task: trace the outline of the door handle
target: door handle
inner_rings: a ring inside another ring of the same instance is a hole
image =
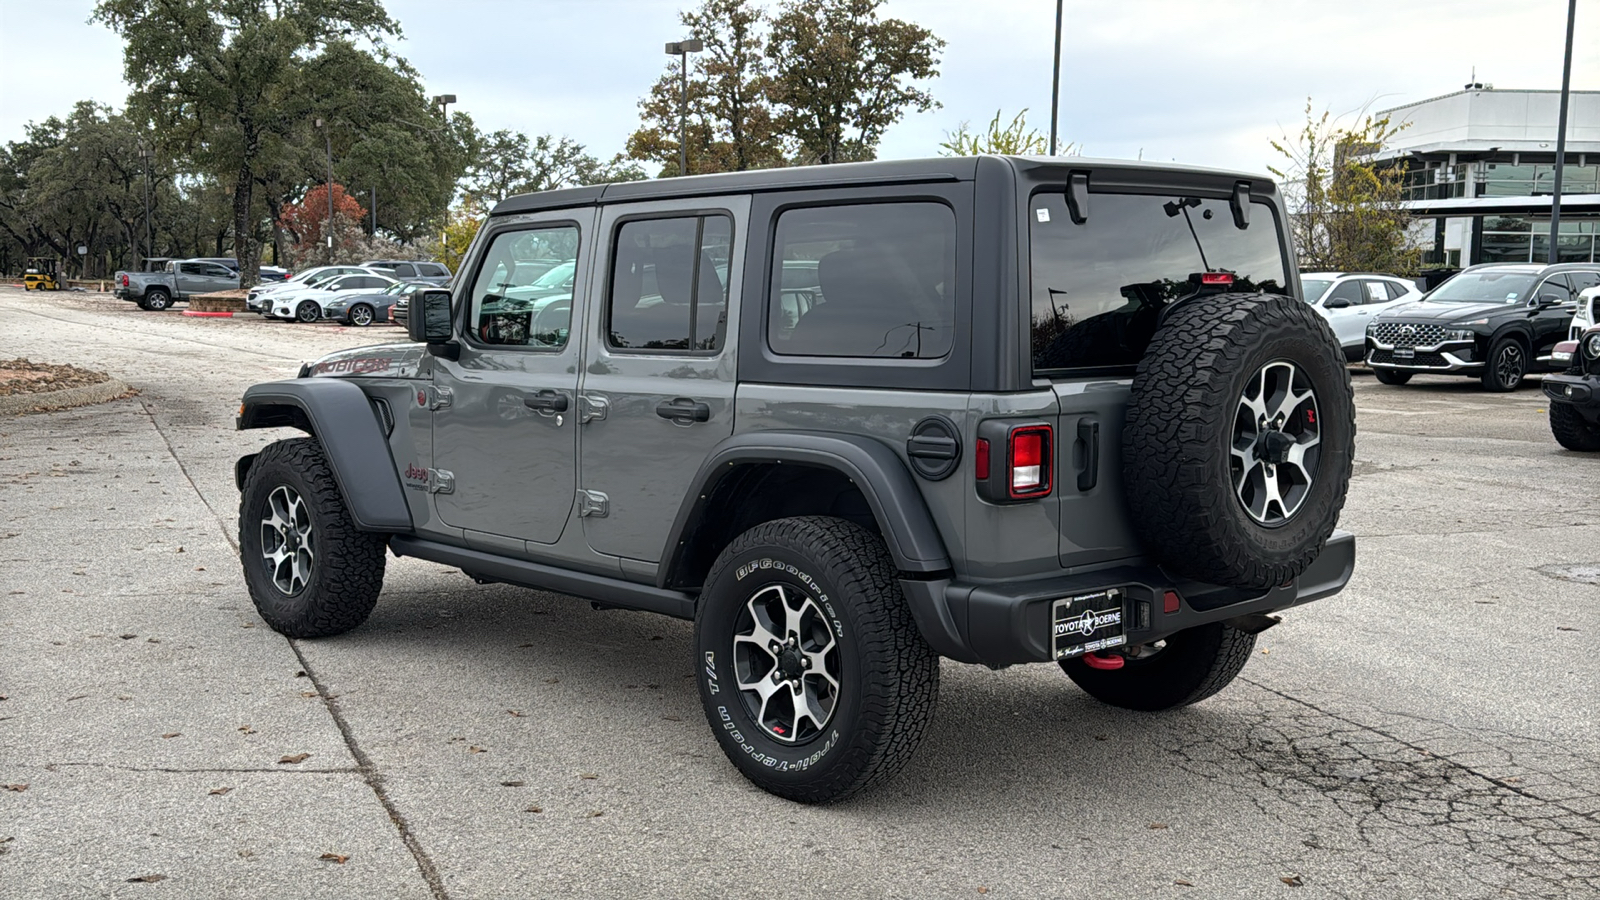
[[[544,413],[565,413],[569,407],[568,397],[563,393],[546,389],[533,396],[526,396],[523,402],[527,408]]]
[[[1077,487],[1083,493],[1095,488],[1098,479],[1099,423],[1085,419],[1080,419],[1077,428],[1077,444],[1082,447],[1082,466],[1078,472]]]
[[[710,417],[710,408],[707,403],[694,400],[690,398],[676,398],[669,401],[663,401],[656,406],[656,414],[661,417],[672,421],[676,423],[687,424],[691,422],[708,422]]]

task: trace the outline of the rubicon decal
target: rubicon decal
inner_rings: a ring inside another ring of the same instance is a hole
[[[386,357],[358,357],[319,363],[312,368],[312,375],[351,374],[363,374],[387,371],[391,368],[392,360]]]

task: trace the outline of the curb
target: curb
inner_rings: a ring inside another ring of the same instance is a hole
[[[103,403],[129,393],[132,389],[124,383],[114,378],[103,382],[46,392],[0,396],[0,415],[17,415],[34,411],[39,408],[62,409]]]
[[[199,311],[187,309],[181,312],[181,316],[192,317],[210,317],[214,318],[225,317],[234,317],[259,316],[259,313],[249,312],[213,312]]]

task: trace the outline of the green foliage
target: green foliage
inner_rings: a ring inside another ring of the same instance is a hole
[[[877,12],[885,0],[784,0],[773,22],[769,44],[773,72],[770,99],[783,109],[778,117],[778,129],[796,142],[798,162],[823,164],[872,159],[885,130],[909,110],[924,111],[938,107],[930,93],[910,82],[937,77],[938,54],[945,43],[926,28],[897,19],[880,19]]]
[[[1001,126],[1002,112],[998,109],[985,132],[973,132],[968,122],[962,121],[954,132],[946,132],[946,140],[940,144],[942,156],[968,156],[988,154],[1005,155],[1043,155],[1049,151],[1049,139],[1043,132],[1027,127],[1026,116],[1028,111],[1025,107],[1005,125]],[[1076,144],[1068,143],[1057,148],[1061,155],[1076,155]]]
[[[524,133],[501,130],[478,137],[473,160],[462,188],[468,196],[489,205],[512,195],[582,185],[639,180],[645,177],[642,169],[618,156],[607,164],[588,153],[583,145],[568,138],[544,134],[531,139]]]
[[[1301,268],[1310,271],[1367,271],[1408,275],[1416,273],[1421,259],[1421,248],[1412,245],[1408,233],[1412,218],[1403,205],[1403,167],[1379,164],[1374,158],[1404,126],[1394,126],[1389,119],[1363,115],[1355,125],[1342,128],[1325,110],[1319,117],[1308,99],[1305,124],[1297,136],[1270,142],[1272,147],[1284,160],[1282,167],[1269,170],[1282,181]]]

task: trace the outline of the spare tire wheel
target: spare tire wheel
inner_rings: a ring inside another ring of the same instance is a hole
[[[1289,583],[1315,559],[1337,523],[1351,475],[1355,426],[1351,381],[1338,344],[1328,325],[1311,307],[1292,298],[1263,294],[1219,294],[1196,297],[1172,308],[1155,334],[1133,380],[1123,437],[1124,478],[1134,525],[1148,550],[1173,574],[1213,584],[1256,590]]]

